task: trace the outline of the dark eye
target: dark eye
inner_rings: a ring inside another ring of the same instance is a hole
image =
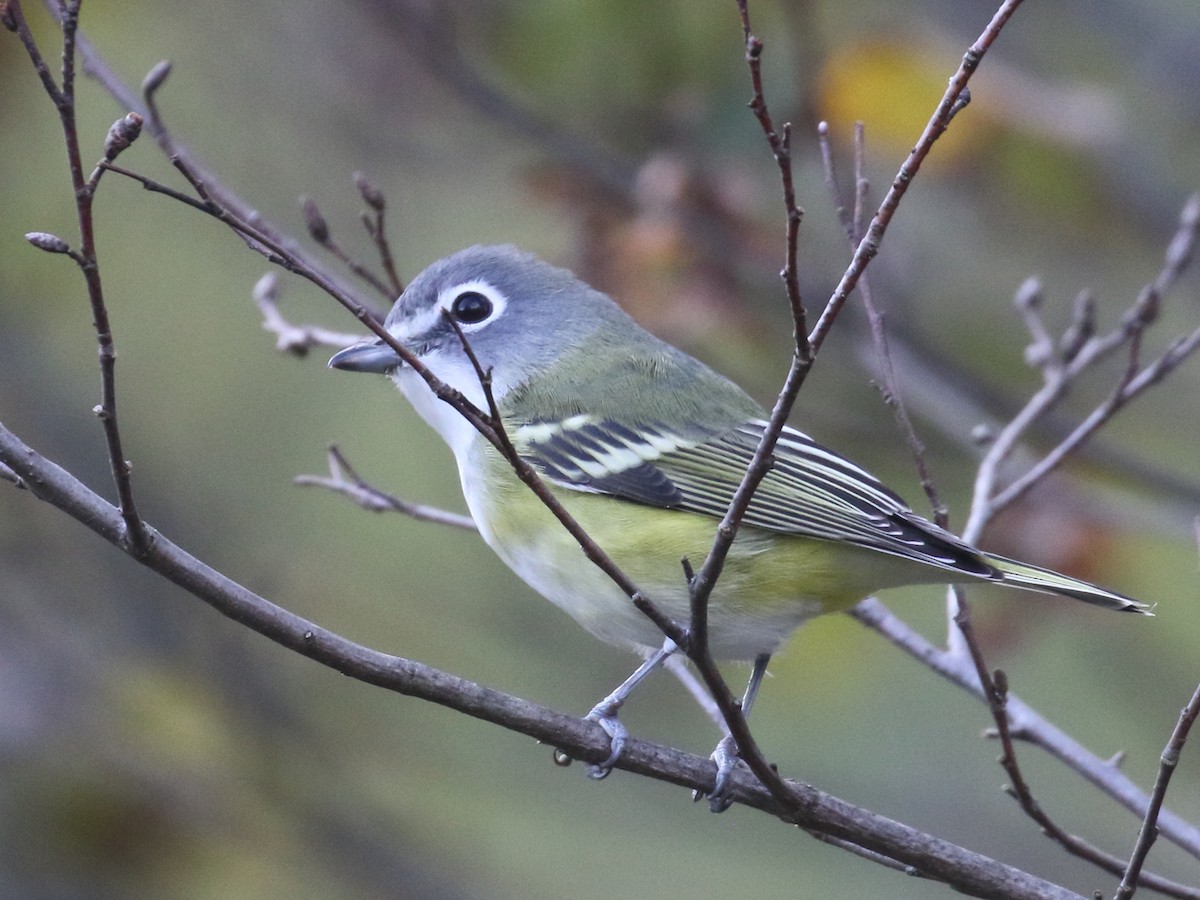
[[[453,301],[449,310],[456,320],[465,324],[475,324],[481,322],[490,316],[493,310],[493,304],[491,300],[480,292],[468,291],[457,296]]]

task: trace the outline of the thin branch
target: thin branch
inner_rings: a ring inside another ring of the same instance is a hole
[[[197,186],[197,190],[202,192],[202,196],[210,197],[212,196],[211,189],[211,184],[206,189],[205,185],[209,184],[204,178],[197,176],[199,183]],[[954,114],[952,113],[960,107],[959,101],[955,101],[957,102],[950,107],[949,115],[947,115],[945,121],[949,121],[949,116]],[[165,129],[161,129],[161,120],[157,118],[157,114],[155,114],[155,123],[156,127],[160,129],[160,133],[165,133]],[[246,221],[257,221],[257,214],[250,210],[249,213],[249,217]],[[964,59],[964,67],[966,66],[972,55],[970,50],[967,55]],[[1005,4],[1005,6],[1000,8],[1002,13],[1006,7],[1015,7],[1016,3],[1012,4]],[[707,772],[711,774],[711,764],[707,764],[705,767]],[[849,288],[844,291],[844,293],[848,293],[850,288],[852,290],[853,284],[851,283]],[[915,172],[915,168],[908,173],[907,177],[911,177],[912,172]],[[861,252],[866,241],[864,237],[864,244],[860,244],[860,250]],[[905,170],[906,169],[902,168],[901,173],[902,176],[905,175]],[[194,167],[190,167],[193,172],[199,171]],[[867,239],[871,236],[870,231],[868,229]],[[843,282],[845,283],[848,278],[844,275]],[[381,335],[382,338],[386,341],[388,337]],[[897,186],[893,183],[893,190]],[[848,270],[847,275],[848,276],[850,275],[850,270]],[[152,90],[149,94],[152,99]],[[474,410],[475,413],[479,413],[479,410]],[[988,40],[987,45],[990,45],[990,40]],[[859,255],[856,251],[856,259]],[[859,265],[865,265],[865,261]],[[819,328],[821,323],[819,321],[818,328]],[[471,417],[470,415],[466,416],[470,419]],[[874,256],[873,252],[869,255]],[[837,292],[835,292],[835,297],[837,296]],[[975,64],[979,61],[976,59]],[[985,44],[984,49],[987,49]],[[976,49],[973,46],[972,50]],[[944,123],[941,127],[944,128]],[[839,288],[843,287],[840,284]],[[265,251],[260,250],[261,253]],[[173,142],[168,142],[171,143],[173,146]],[[898,180],[901,178],[898,176]],[[879,218],[877,213],[877,219]],[[873,226],[875,223],[873,220]],[[883,231],[880,229],[880,233]],[[397,349],[395,346],[393,349]],[[960,72],[962,71],[960,68]],[[877,250],[877,243],[876,248]],[[964,83],[965,86],[965,80]],[[953,87],[953,81],[952,84]],[[248,209],[248,207],[245,208]],[[711,775],[708,776],[711,777]]]
[[[1160,766],[1146,814],[1131,856],[1115,896],[1115,900],[1126,900],[1133,895],[1137,886],[1154,887],[1151,877],[1141,873],[1144,862],[1158,834],[1157,820],[1172,776],[1178,765],[1181,753],[1191,728],[1200,712],[1200,686],[1198,686],[1181,713],[1177,723],[1160,757]],[[1200,897],[1200,892],[1194,892],[1186,896]]]
[[[360,681],[439,704],[561,748],[576,759],[599,763],[609,755],[608,737],[596,726],[423,665],[357,645],[275,605],[215,571],[152,529],[153,539],[137,561],[188,591],[221,613],[284,646]],[[738,801],[807,829],[846,840],[909,866],[964,893],[984,897],[1079,899],[1077,895],[1016,869],[862,809],[803,784],[787,784],[796,801],[784,809],[750,776],[733,774]],[[59,466],[51,463],[0,425],[0,462],[14,470],[36,497],[58,508],[128,554],[133,554],[123,539],[124,524],[118,511]],[[630,737],[617,764],[618,768],[695,790],[703,790],[712,784],[712,761]]]
[[[491,371],[483,367],[458,323],[448,312],[443,311],[446,321],[455,332],[474,370],[483,394],[488,412],[485,421],[486,429],[475,426],[502,455],[512,468],[514,473],[558,520],[577,542],[587,558],[607,575],[630,599],[634,606],[655,624],[663,634],[679,644],[686,639],[683,628],[659,610],[632,580],[591,537],[566,509],[530,464],[521,456],[512,443],[492,391]]]
[[[1000,741],[1002,752],[999,762],[1010,779],[1004,790],[1018,802],[1022,809],[1039,827],[1044,835],[1055,841],[1069,853],[1092,864],[1113,875],[1120,876],[1133,864],[1103,850],[1062,828],[1044,810],[1037,800],[1019,765],[1012,734],[1009,725],[1007,676],[1001,669],[989,672],[964,603],[959,599],[960,616],[955,620],[961,630],[985,700],[996,726],[994,736]],[[1190,886],[1177,883],[1153,874],[1144,874],[1140,883],[1169,896],[1199,900],[1200,891]],[[1145,820],[1152,823],[1161,808],[1162,795],[1155,804],[1152,795]]]
[[[471,517],[426,505],[408,502],[374,487],[362,478],[336,446],[330,446],[327,456],[330,473],[328,477],[305,475],[294,477],[293,482],[298,485],[322,487],[347,496],[363,508],[373,512],[397,512],[414,519],[450,526],[471,531],[478,531]]]
[[[386,226],[386,196],[362,172],[355,172],[352,176],[360,195],[369,208],[362,213],[362,221],[368,233],[374,242],[382,266],[391,288],[390,296],[394,299],[404,291],[404,284],[397,272]]]
[[[787,377],[770,415],[767,428],[718,528],[709,553],[691,585],[692,628],[691,643],[684,645],[725,716],[744,760],[752,771],[784,799],[780,777],[757,749],[740,709],[708,653],[706,629],[708,600],[756,489],[770,469],[773,450],[816,355],[842,307],[874,256],[904,194],[937,140],[968,98],[967,84],[981,60],[1022,0],[1005,0],[965,56],[912,152],[906,158],[812,332],[805,337],[803,304],[790,267],[794,263],[799,217],[791,187],[788,128],[777,131],[763,98],[760,65],[762,42],[752,34],[745,0],[738,0],[754,94],[750,103],[778,166],[788,215],[783,276],[797,326],[796,347]]]
[[[923,489],[929,502],[934,522],[947,528],[947,510],[941,500],[928,466],[924,444],[919,437],[905,404],[893,361],[884,312],[875,304],[868,275],[863,274],[859,287],[875,351],[875,359],[884,380],[879,389],[886,404],[891,408],[907,445]],[[852,246],[857,246],[861,238],[862,214],[870,190],[865,168],[865,141],[862,123],[856,123],[854,146],[855,189],[853,203],[849,208],[842,196],[838,183],[827,123],[821,122],[818,127],[826,184],[831,193],[839,219]]]
[[[1015,738],[1037,746],[1082,776],[1099,789],[1139,816],[1144,816],[1149,802],[1148,795],[1111,762],[1094,754],[1048,721],[1017,696],[1006,692],[1006,708],[1010,733]],[[935,672],[979,699],[985,699],[973,661],[969,657],[946,651],[930,642],[893,613],[876,598],[869,598],[853,608],[850,615]],[[1165,808],[1159,815],[1158,824],[1163,834],[1192,855],[1200,855],[1200,828]]]
[[[967,50],[958,69],[951,78],[947,89],[917,142],[890,185],[888,192],[859,243],[850,265],[846,270],[809,338],[815,353],[825,338],[839,310],[853,290],[866,267],[878,252],[881,240],[897,210],[900,202],[934,144],[957,114],[969,101],[968,82],[1009,19],[1023,0],[1004,0],[978,38]]]
[[[1142,867],[1159,832],[1158,822],[1169,783],[1178,765],[1181,754],[1191,728],[1200,714],[1200,686],[1196,687],[1189,701],[1184,707],[1161,755],[1159,771],[1135,846],[1115,896],[1115,900],[1128,900],[1139,885],[1154,887],[1150,877],[1142,874]],[[1200,547],[1200,518],[1194,522],[1198,549]]]
[[[125,539],[136,553],[146,551],[148,539],[134,499],[130,464],[125,455],[117,414],[116,369],[116,348],[104,294],[95,239],[93,204],[98,176],[88,180],[84,175],[75,110],[75,47],[80,0],[74,0],[61,5],[62,59],[61,87],[55,85],[47,65],[30,33],[19,2],[9,2],[5,10],[5,23],[11,22],[58,113],[67,156],[80,241],[79,250],[67,253],[78,266],[85,282],[97,344],[101,384],[101,401],[94,408],[105,438],[110,470],[125,525]],[[140,119],[130,120],[129,140],[135,139],[140,128]],[[106,146],[105,153],[114,156],[124,147]],[[110,131],[110,143],[114,132],[122,119]]]
[[[301,206],[307,229],[314,241],[327,250],[352,273],[382,296],[386,300],[394,300],[397,294],[363,263],[349,254],[333,236],[326,220],[311,197],[301,197]]]
[[[1129,402],[1169,374],[1200,348],[1200,327],[1174,341],[1157,359],[1139,368],[1137,363],[1141,337],[1155,320],[1163,298],[1192,260],[1200,233],[1200,194],[1190,197],[1181,211],[1178,227],[1166,250],[1162,268],[1141,292],[1119,325],[1108,333],[1080,341],[1080,332],[1093,328],[1088,301],[1077,302],[1072,325],[1057,346],[1041,322],[1038,310],[1040,293],[1035,283],[1028,283],[1017,293],[1017,307],[1030,329],[1033,340],[1028,358],[1042,369],[1044,385],[995,438],[980,465],[976,479],[972,509],[962,536],[971,543],[977,541],[984,527],[1000,510],[1014,502],[1056,467]],[[1073,381],[1124,346],[1131,348],[1124,375],[1110,395],[1034,466],[1000,491],[996,487],[1001,468],[1030,426],[1063,399]]]
[[[276,335],[276,350],[303,357],[314,347],[345,348],[361,340],[361,335],[338,332],[310,325],[295,325],[288,321],[278,309],[280,290],[279,278],[272,272],[263,276],[256,284],[252,292],[252,297],[262,316],[262,329]]]
[[[27,487],[22,479],[16,473],[16,472],[6,465],[0,463],[0,480],[9,482],[19,489],[26,489]]]
[[[752,31],[748,11],[748,0],[737,0],[746,51],[746,60],[751,74],[752,98],[749,105],[758,121],[778,169],[785,212],[786,227],[784,265],[780,275],[784,283],[793,318],[797,351],[802,358],[808,358],[812,353],[808,345],[806,315],[798,280],[797,255],[799,228],[804,212],[797,206],[791,155],[791,123],[785,123],[777,129],[766,102],[761,67],[763,43]]]

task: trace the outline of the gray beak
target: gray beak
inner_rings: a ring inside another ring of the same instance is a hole
[[[385,374],[390,372],[403,364],[401,358],[389,347],[377,339],[353,345],[338,352],[327,362],[330,368],[355,372]]]

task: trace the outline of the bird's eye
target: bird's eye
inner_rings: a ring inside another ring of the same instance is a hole
[[[475,291],[467,291],[455,297],[450,306],[450,311],[456,320],[464,324],[477,324],[488,318],[493,313],[493,302],[482,293]]]

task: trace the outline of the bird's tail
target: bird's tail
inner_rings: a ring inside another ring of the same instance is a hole
[[[1059,573],[1003,557],[983,553],[983,557],[1000,575],[995,579],[1001,583],[1040,592],[1058,594],[1110,609],[1152,616],[1151,607],[1129,597]]]

